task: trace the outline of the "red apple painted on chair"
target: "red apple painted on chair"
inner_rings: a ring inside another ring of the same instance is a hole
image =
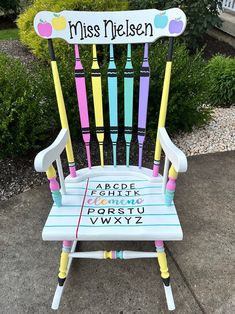
[[[169,24],[169,30],[170,34],[177,34],[181,33],[181,32],[183,28],[183,23],[180,19],[179,17],[178,19],[172,20]]]
[[[163,12],[155,16],[154,23],[155,27],[158,28],[165,28],[168,22],[168,17],[165,13],[167,12]]]
[[[37,27],[38,28],[38,32],[40,36],[45,37],[50,37],[52,33],[52,25],[49,23],[45,21],[40,20],[40,22]]]

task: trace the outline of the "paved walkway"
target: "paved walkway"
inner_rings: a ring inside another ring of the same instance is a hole
[[[174,295],[177,309],[174,313],[186,314],[195,313],[235,313],[235,304],[233,280],[234,276],[234,216],[233,211],[235,206],[234,195],[235,161],[235,152],[227,152],[198,156],[189,158],[189,170],[186,174],[179,176],[176,197],[176,203],[184,232],[184,240],[180,242],[166,242]],[[1,256],[0,263],[1,280],[0,299],[1,313],[53,313],[50,307],[57,280],[59,252],[61,244],[41,241],[41,231],[46,218],[51,200],[47,186],[41,186],[0,203]],[[168,313],[158,267],[153,259],[145,260],[122,261],[74,260],[58,313],[117,313],[121,314],[130,313]],[[154,250],[152,243],[143,242],[111,243],[81,243],[80,250],[109,249]]]

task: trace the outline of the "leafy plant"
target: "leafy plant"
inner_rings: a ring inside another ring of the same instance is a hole
[[[55,127],[53,108],[47,98],[47,88],[52,83],[46,81],[49,75],[42,75],[40,68],[36,67],[33,72],[29,72],[19,61],[0,53],[0,83],[1,87],[0,94],[0,157],[21,155],[27,153],[29,150],[36,149],[40,143],[45,141],[48,137],[48,130]]]
[[[221,55],[215,55],[209,62],[207,66],[208,82],[208,100],[212,105],[229,106],[235,104],[235,58],[225,57]]]
[[[187,26],[184,33],[180,38],[185,40],[187,45],[190,49],[194,49],[199,46],[200,40],[207,30],[212,28],[215,26],[221,26],[221,21],[219,17],[219,12],[222,8],[222,0],[203,0],[205,1],[198,0],[194,1],[188,0],[148,0],[144,1],[136,0],[130,0],[130,5],[129,5],[131,9],[144,9],[155,8],[161,10],[168,9],[174,7],[180,7],[185,13],[187,17]]]
[[[20,0],[10,0],[12,1],[6,0],[1,0],[0,5],[0,11],[1,11],[6,15],[13,14],[17,15],[19,12],[21,7]]]
[[[46,1],[42,0],[35,0],[33,4],[26,9],[18,18],[17,23],[19,30],[20,39],[23,44],[30,48],[35,55],[39,58],[43,60],[49,60],[47,45],[47,40],[40,38],[35,32],[33,25],[33,21],[36,14],[40,11],[47,10],[51,11],[58,12],[65,10],[79,10],[90,11],[125,10],[128,6],[127,1],[120,1],[116,0],[112,1],[98,0],[100,1],[84,0],[56,0],[58,1],[50,0]],[[57,40],[54,45],[55,49],[56,55],[58,59],[63,58],[70,53],[71,55],[71,49],[65,41],[61,40]]]

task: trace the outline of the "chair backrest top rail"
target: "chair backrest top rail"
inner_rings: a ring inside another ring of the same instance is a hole
[[[41,37],[47,39],[60,38],[72,44],[104,44],[151,43],[161,37],[176,37],[182,34],[186,26],[186,17],[183,11],[178,8],[172,8],[167,10],[162,11],[155,9],[124,11],[88,12],[90,11],[63,11],[58,13],[49,11],[42,11],[37,14],[34,19],[34,27],[37,34]]]

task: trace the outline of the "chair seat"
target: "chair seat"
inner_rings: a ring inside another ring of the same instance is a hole
[[[176,209],[174,204],[166,207],[164,196],[162,189],[163,180],[162,176],[153,177],[150,169],[144,168],[140,169],[135,166],[125,167],[127,166],[104,166],[103,168],[99,167],[87,168],[77,171],[77,177],[73,178],[69,176],[65,179],[66,194],[62,196],[62,206],[58,207],[54,204],[51,209],[42,233],[43,240],[77,240],[81,241],[90,240],[158,240],[182,240],[183,235]]]

